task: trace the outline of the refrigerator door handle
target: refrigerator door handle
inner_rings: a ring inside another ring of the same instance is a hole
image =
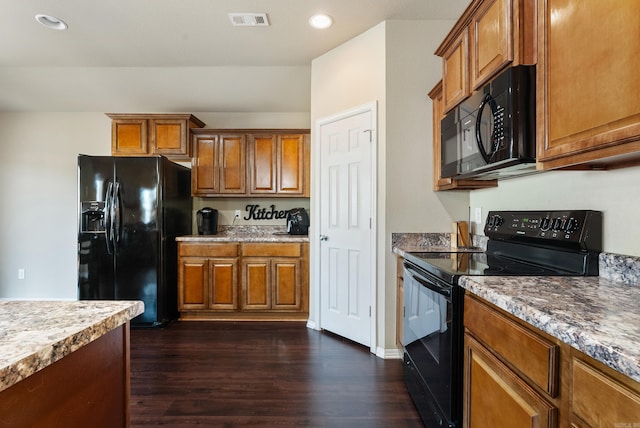
[[[105,197],[105,234],[106,250],[109,255],[113,254],[112,242],[113,226],[113,201],[112,197],[113,193],[113,183],[110,182],[108,185]]]
[[[121,204],[120,183],[116,181],[115,184],[113,194],[113,208],[114,214],[113,218],[114,230],[113,239],[114,251],[118,251],[121,238],[121,227],[122,223],[121,210]]]

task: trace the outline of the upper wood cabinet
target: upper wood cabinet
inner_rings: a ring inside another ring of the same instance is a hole
[[[536,17],[535,2],[528,0],[476,0],[471,3],[435,53],[443,58],[443,104],[445,113],[449,111],[508,65],[536,64],[535,33],[536,29],[535,22]]]
[[[442,81],[437,84],[428,94],[432,100],[433,106],[433,158],[434,183],[433,187],[435,191],[459,189],[473,189],[491,187],[497,186],[497,180],[481,180],[465,179],[461,180],[448,177],[445,178],[441,177],[441,121],[444,116],[443,94],[442,87],[443,89]]]
[[[598,1],[584,2],[578,7],[572,0],[538,0],[538,40],[539,52],[537,72],[537,155],[540,168],[547,169],[581,164],[597,168],[636,162],[640,159],[640,58],[639,30],[640,26],[640,1]]]
[[[308,134],[286,134],[282,135],[272,134],[265,135],[249,135],[248,139],[249,147],[249,180],[250,184],[249,193],[253,195],[266,194],[284,194],[304,196],[308,196],[308,181],[305,176],[305,160],[308,148]]]
[[[192,131],[193,137],[194,156],[192,160],[192,192],[194,196],[236,196],[305,197],[309,197],[309,130],[217,130],[201,129]]]
[[[131,114],[110,113],[106,114],[112,119],[112,156],[130,156],[163,155],[176,160],[191,160],[190,129],[203,127],[204,123],[194,116],[189,114]]]
[[[242,134],[219,134],[204,132],[198,132],[193,135],[194,156],[192,160],[192,194],[196,196],[246,195],[246,137]]]

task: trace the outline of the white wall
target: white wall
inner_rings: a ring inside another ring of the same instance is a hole
[[[498,188],[470,191],[470,202],[473,213],[476,207],[482,207],[484,219],[488,210],[507,210],[511,209],[550,210],[589,209],[603,211],[603,251],[608,252],[636,256],[640,256],[640,224],[639,220],[640,204],[640,166],[606,171],[549,171],[530,176],[501,181]],[[477,230],[482,231],[483,223]]]
[[[432,54],[453,24],[449,21],[388,21],[371,29],[312,62],[311,124],[318,120],[373,101],[378,103],[378,131],[377,222],[378,226],[377,283],[378,347],[389,349],[395,348],[395,260],[391,250],[391,232],[449,232],[451,220],[467,219],[468,192],[459,192],[442,195],[433,193],[431,148],[432,144],[431,105],[426,93],[440,80],[441,62]],[[319,151],[312,137],[312,154],[317,157]],[[316,278],[316,267],[312,261],[312,278]],[[312,182],[314,191],[318,192],[318,183]],[[312,176],[317,178],[318,174],[312,167]],[[309,317],[314,320],[317,315],[312,312]],[[312,197],[312,210],[315,202]]]
[[[0,298],[27,299],[75,299],[77,295],[77,272],[76,247],[77,225],[77,154],[109,155],[111,142],[111,120],[102,113],[0,113]],[[193,113],[210,127],[227,128],[309,128],[309,114],[305,112],[283,113],[197,113]],[[25,280],[18,280],[18,269],[26,269]]]

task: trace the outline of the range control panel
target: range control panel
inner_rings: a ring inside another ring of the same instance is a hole
[[[601,211],[583,210],[574,210],[572,211],[490,211],[487,217],[484,230],[485,235],[492,239],[538,243],[548,243],[552,245],[558,245],[578,248],[582,250],[601,251],[602,247],[602,215]]]

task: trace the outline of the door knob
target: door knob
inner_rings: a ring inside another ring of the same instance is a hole
[[[328,236],[326,235],[320,235],[320,240],[322,241],[326,241],[328,240]]]

